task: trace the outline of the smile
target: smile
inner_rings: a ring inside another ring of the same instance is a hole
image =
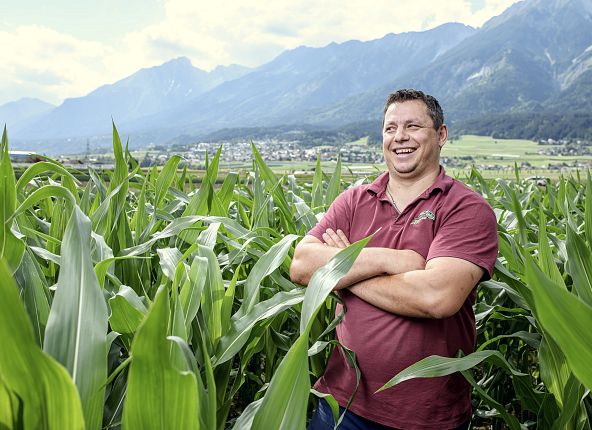
[[[415,149],[411,148],[401,148],[399,149],[395,149],[394,153],[398,155],[403,154],[407,154],[411,153],[415,151]]]

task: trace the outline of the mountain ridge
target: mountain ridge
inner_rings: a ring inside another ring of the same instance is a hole
[[[99,115],[78,108],[75,115],[61,105],[38,120],[16,129],[16,138],[63,138],[88,134],[109,135],[111,117],[137,147],[157,140],[168,141],[178,136],[197,139],[201,136],[216,135],[217,130],[256,128],[282,129],[286,126],[294,126],[333,129],[351,124],[374,124],[380,121],[383,102],[389,92],[402,87],[418,88],[437,97],[443,106],[449,124],[464,130],[471,124],[482,124],[488,117],[525,114],[531,124],[539,114],[550,118],[563,111],[583,112],[592,110],[592,0],[525,0],[515,4],[477,29],[457,23],[448,23],[424,32],[390,33],[381,38],[369,41],[353,40],[317,48],[302,46],[285,51],[269,62],[253,69],[215,69],[208,73],[192,67],[189,59],[177,59],[151,69],[143,69],[117,83],[101,87],[84,98],[87,102],[99,94],[104,102]],[[126,86],[126,80],[138,79],[138,75],[150,74],[150,70],[169,70],[169,74],[153,79],[146,94],[142,94],[144,87]],[[108,91],[116,89],[130,102],[106,101]],[[118,105],[121,111],[114,114],[109,105]]]

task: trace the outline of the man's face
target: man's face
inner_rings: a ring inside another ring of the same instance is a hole
[[[420,100],[413,100],[391,104],[386,111],[383,129],[383,151],[386,164],[391,176],[403,178],[421,178],[439,171],[440,148],[444,145],[447,137],[447,128],[443,124],[438,131],[433,128],[433,122],[428,113],[427,106]]]

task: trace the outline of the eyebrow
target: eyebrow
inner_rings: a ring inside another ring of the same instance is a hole
[[[422,124],[420,125],[425,125],[424,122],[416,118],[412,118],[404,122],[404,124],[415,123]],[[384,124],[385,126],[388,125],[396,124],[396,122],[392,121],[385,121]]]

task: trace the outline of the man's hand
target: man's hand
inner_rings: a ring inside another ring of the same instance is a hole
[[[325,245],[340,248],[344,248],[350,245],[350,243],[348,239],[345,235],[342,230],[338,229],[335,232],[331,229],[327,229],[325,233],[322,235]]]

